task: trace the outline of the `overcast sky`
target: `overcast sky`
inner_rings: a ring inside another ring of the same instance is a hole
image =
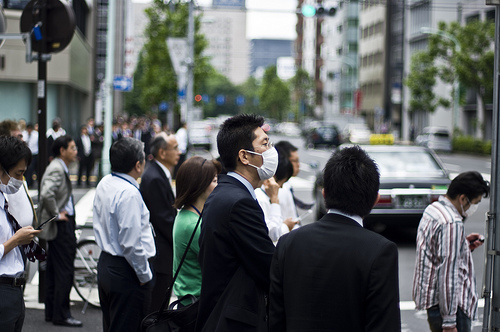
[[[296,20],[296,16],[295,12],[297,4],[297,0],[246,0],[246,6],[248,10],[247,14],[247,39],[295,39],[296,35],[295,28]],[[209,6],[212,0],[195,0],[198,5],[203,6]],[[132,0],[135,2],[149,2],[152,0]]]

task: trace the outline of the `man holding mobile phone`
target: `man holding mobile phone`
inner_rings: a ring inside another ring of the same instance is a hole
[[[25,310],[22,287],[25,283],[24,272],[25,272],[24,259],[26,252],[22,246],[31,244],[33,240],[41,231],[34,230],[32,226],[21,227],[9,211],[9,205],[4,195],[17,193],[22,185],[23,176],[31,160],[31,152],[26,144],[17,137],[0,137],[0,298],[0,326],[2,330],[11,331],[21,331],[24,322]]]
[[[46,277],[45,320],[50,321],[55,325],[74,327],[82,327],[82,322],[72,317],[69,306],[69,298],[74,276],[74,261],[76,252],[75,219],[75,212],[68,166],[76,160],[77,150],[74,140],[69,136],[61,136],[56,139],[52,146],[53,153],[55,157],[47,168],[40,183],[41,188],[39,206],[39,220],[46,220],[57,214],[57,220],[46,225],[39,237],[48,241],[48,255]]]

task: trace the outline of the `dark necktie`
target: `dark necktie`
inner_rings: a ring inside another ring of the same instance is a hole
[[[38,245],[33,239],[29,244],[20,246],[20,250],[23,257],[28,259],[32,262],[35,262],[35,260],[44,261],[46,260],[47,256],[44,249]],[[21,227],[15,218],[10,213],[8,210],[8,203],[6,199],[5,201],[4,208],[6,212],[8,221],[9,221],[15,232],[17,232]]]
[[[309,203],[305,203],[299,199],[294,195],[294,192],[292,187],[290,187],[290,190],[292,194],[293,200],[296,206],[297,207],[298,207],[305,210],[311,209],[313,207],[314,203],[308,204]]]

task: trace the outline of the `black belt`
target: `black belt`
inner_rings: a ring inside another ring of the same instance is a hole
[[[7,284],[16,287],[21,287],[25,285],[26,281],[27,280],[23,277],[16,278],[12,277],[0,277],[0,284]]]

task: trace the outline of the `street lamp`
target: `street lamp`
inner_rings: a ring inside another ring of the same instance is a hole
[[[421,27],[420,32],[423,34],[435,34],[452,41],[454,44],[456,53],[461,53],[461,48],[460,44],[456,38],[452,35],[442,30],[432,28],[428,27]],[[459,101],[459,90],[460,84],[456,73],[453,85],[454,85],[454,98],[453,117],[454,121],[453,122],[453,126],[454,126],[453,130],[458,127],[457,124],[458,117]]]

